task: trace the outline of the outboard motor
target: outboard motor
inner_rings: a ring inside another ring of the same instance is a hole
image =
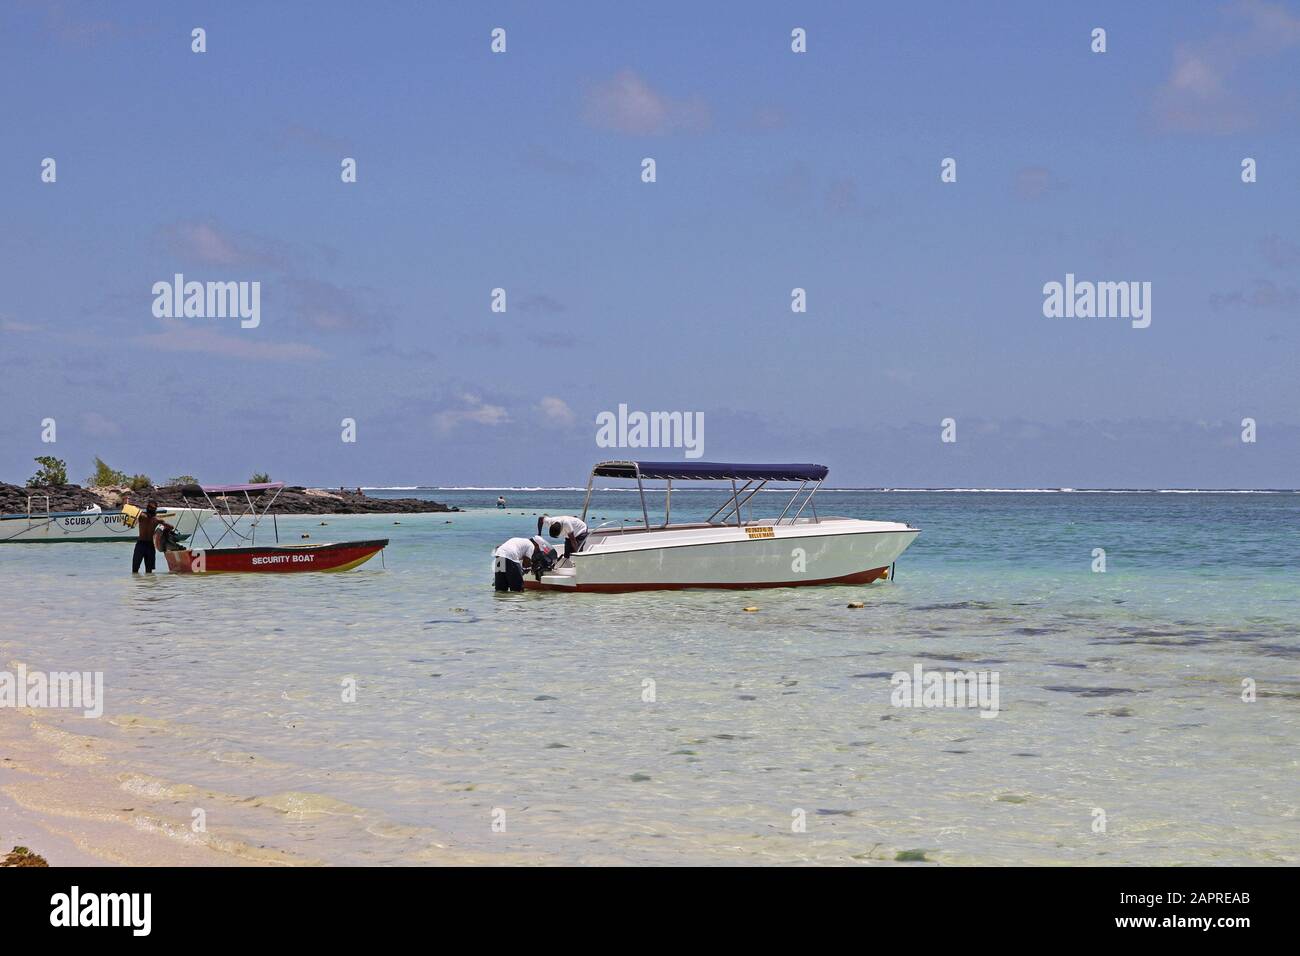
[[[176,551],[185,550],[174,528],[159,525],[154,530],[154,545],[156,550],[163,551]]]
[[[538,538],[533,538],[536,547],[530,560],[532,574],[539,583],[543,575],[551,571],[555,566],[558,560],[558,551],[543,542]]]

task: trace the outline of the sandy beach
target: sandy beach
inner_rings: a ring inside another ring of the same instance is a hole
[[[199,788],[130,769],[133,756],[128,742],[78,731],[79,714],[45,709],[0,707],[0,858],[13,847],[25,847],[44,858],[49,866],[218,866],[325,866],[331,861],[287,849],[275,849],[243,839],[234,828],[212,822],[225,808],[251,804],[274,813],[288,830],[311,826],[316,818],[331,815],[349,816],[354,809],[315,794],[281,794],[263,799]],[[431,841],[419,862],[438,865],[534,864],[547,862],[544,854],[483,854]],[[120,722],[127,728],[148,726],[148,718],[131,717]],[[195,826],[194,812],[200,805],[208,815],[201,830]],[[11,659],[2,665],[12,673],[21,663]]]
[[[190,832],[190,821],[175,814],[141,788],[132,788],[107,766],[103,741],[59,729],[47,713],[31,709],[0,709],[0,843],[5,851],[14,846],[25,846],[44,857],[51,866],[99,865],[156,866],[181,865],[262,865],[278,862],[207,836]]]
[[[223,827],[213,825],[205,832],[195,832],[187,802],[239,802],[243,799],[118,769],[113,759],[115,747],[103,740],[61,728],[47,711],[0,709],[0,855],[20,845],[43,857],[50,866],[217,866],[326,866],[329,861],[281,850],[260,847],[223,833]],[[487,854],[433,844],[420,863],[459,866],[547,863],[546,854],[526,853]],[[282,811],[289,826],[311,820],[312,810],[285,806]]]

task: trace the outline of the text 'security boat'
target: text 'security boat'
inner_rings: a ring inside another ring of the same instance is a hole
[[[818,516],[813,499],[829,470],[817,464],[729,464],[725,463],[608,461],[596,464],[588,481],[582,516],[585,522],[596,477],[636,480],[645,524],[592,529],[581,549],[537,580],[525,580],[526,587],[556,590],[611,592],[697,588],[756,588],[867,583],[892,576],[891,566],[921,532],[905,523]],[[705,522],[670,524],[673,481],[729,481],[731,489],[725,501]],[[756,521],[752,516],[753,501],[769,482],[799,483],[777,518]],[[664,523],[651,526],[646,507],[644,480],[666,480]]]
[[[104,510],[97,507],[79,512],[54,512],[50,510],[50,498],[44,495],[32,495],[27,498],[27,513],[0,515],[0,543],[59,542],[63,541],[94,542],[119,541],[134,542],[138,536],[135,526],[135,518],[140,509],[128,505],[120,510]],[[191,536],[204,518],[212,516],[213,512],[205,509],[160,507],[157,516],[175,527],[177,535],[182,540]],[[43,499],[44,509],[38,506]]]
[[[204,498],[224,528],[216,540],[212,540],[201,521],[198,528],[207,547],[184,547],[177,545],[163,549],[171,573],[196,574],[255,572],[259,573],[334,572],[350,570],[364,563],[388,545],[388,539],[297,545],[279,545],[278,528],[271,510],[284,482],[230,485],[186,485],[180,491],[185,498]],[[256,527],[270,515],[277,540],[275,545],[257,545],[255,541]],[[248,545],[221,546],[221,542],[230,536]],[[243,496],[244,507],[237,512],[231,505],[231,500]],[[259,507],[258,501],[269,493],[270,497]],[[212,499],[214,494],[222,499],[220,504]],[[240,527],[246,517],[249,524]],[[196,537],[190,544],[199,544]]]

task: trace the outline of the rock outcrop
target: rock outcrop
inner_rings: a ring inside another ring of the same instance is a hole
[[[176,485],[133,491],[124,487],[86,488],[76,485],[35,488],[0,483],[0,514],[26,513],[28,495],[34,496],[32,507],[34,511],[45,512],[47,494],[51,511],[81,511],[94,505],[109,510],[119,508],[124,500],[141,506],[152,496],[163,506],[203,506],[203,501],[182,498]],[[276,514],[336,514],[453,512],[460,510],[437,502],[411,498],[378,498],[353,490],[311,489],[294,485],[281,491],[273,509]],[[232,495],[232,507],[243,506],[244,498]]]

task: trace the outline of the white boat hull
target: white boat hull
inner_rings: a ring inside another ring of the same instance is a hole
[[[133,541],[138,537],[138,528],[127,525],[125,515],[120,511],[101,511],[97,512],[58,512],[0,516],[0,543],[22,543],[72,541],[88,542]],[[192,535],[201,520],[214,514],[211,509],[160,508],[157,516],[176,527],[178,534],[184,537]]]
[[[788,525],[700,526],[593,534],[584,549],[540,581],[525,580],[528,587],[559,590],[610,592],[664,589],[711,588],[737,589],[868,583],[887,576],[891,566],[921,532],[901,523],[825,518]]]

